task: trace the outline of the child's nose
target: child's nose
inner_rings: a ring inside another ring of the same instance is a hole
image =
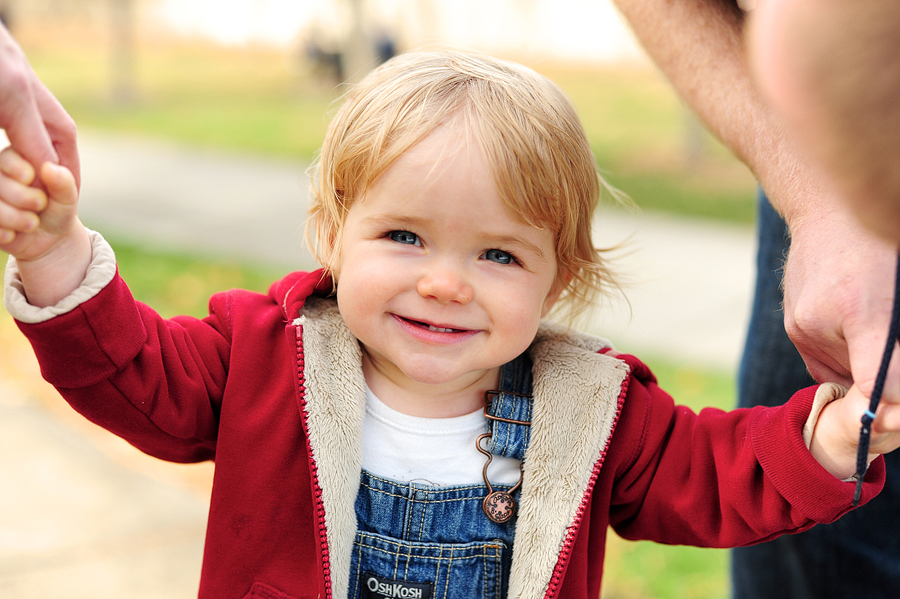
[[[417,288],[420,295],[425,298],[434,299],[443,304],[453,303],[468,304],[474,297],[474,288],[466,281],[464,276],[458,269],[450,268],[439,268],[431,271],[419,279]]]

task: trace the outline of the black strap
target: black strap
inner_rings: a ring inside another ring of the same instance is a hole
[[[863,414],[857,455],[856,486],[852,503],[854,507],[858,505],[861,497],[864,476],[868,467],[868,451],[870,443],[871,427],[879,403],[882,395],[889,365],[896,342],[900,337],[900,254],[898,254],[897,269],[895,277],[895,285],[892,315],[886,345],[879,370],[872,393],[868,410]]]

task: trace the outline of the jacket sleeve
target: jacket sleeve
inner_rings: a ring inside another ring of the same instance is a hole
[[[782,406],[724,411],[708,408],[696,414],[686,407],[676,406],[670,396],[660,389],[647,367],[628,355],[633,372],[620,419],[609,453],[621,456],[616,463],[616,478],[611,507],[611,523],[618,534],[628,539],[647,539],[665,543],[718,547],[740,546],[769,540],[785,533],[801,532],[817,523],[832,522],[851,509],[854,483],[840,481],[823,469],[808,451],[801,434],[813,402],[816,387],[801,390]],[[884,482],[884,461],[880,457],[871,464],[865,480],[862,504],[878,494]]]
[[[32,344],[45,379],[56,387],[73,408],[95,423],[122,437],[146,453],[169,461],[190,462],[214,458],[217,433],[217,416],[225,386],[230,350],[228,314],[230,298],[227,294],[215,296],[210,303],[210,316],[204,319],[182,317],[167,320],[134,299],[116,271],[111,281],[90,298],[63,313],[39,322],[17,324]]]

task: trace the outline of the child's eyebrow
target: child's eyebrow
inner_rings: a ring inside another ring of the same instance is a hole
[[[393,227],[410,227],[412,228],[421,227],[427,224],[429,220],[423,218],[390,214],[378,214],[366,217],[361,220],[361,225],[381,225]]]

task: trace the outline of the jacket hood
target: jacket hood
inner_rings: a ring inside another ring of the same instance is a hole
[[[333,294],[334,290],[333,279],[322,269],[309,272],[293,272],[271,285],[268,295],[276,304],[281,306],[286,321],[291,321],[296,318],[310,296],[314,295],[322,297],[327,297]]]

